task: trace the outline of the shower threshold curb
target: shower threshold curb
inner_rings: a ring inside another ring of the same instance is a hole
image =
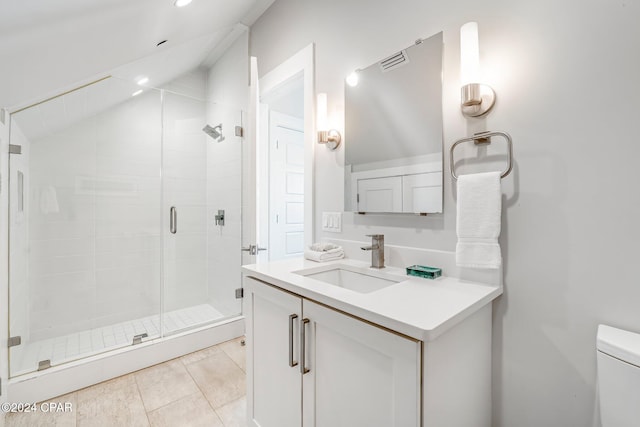
[[[23,375],[10,379],[7,384],[7,402],[39,402],[59,396],[163,362],[242,336],[245,332],[244,316],[239,316],[216,323],[169,336],[114,350],[44,370]]]

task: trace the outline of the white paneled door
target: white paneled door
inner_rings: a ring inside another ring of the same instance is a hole
[[[272,111],[270,113],[269,146],[270,191],[269,206],[270,217],[269,224],[269,238],[270,260],[274,260],[294,257],[302,255],[304,248],[304,136],[302,119]]]

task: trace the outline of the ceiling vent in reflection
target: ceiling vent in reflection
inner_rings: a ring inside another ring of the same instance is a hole
[[[409,58],[405,50],[403,50],[379,62],[379,65],[383,73],[384,72],[388,72],[392,70],[408,63],[409,62]]]

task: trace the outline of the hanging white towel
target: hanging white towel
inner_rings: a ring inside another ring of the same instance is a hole
[[[59,213],[59,207],[56,190],[53,186],[48,186],[43,188],[40,195],[40,209],[43,214],[55,213]]]
[[[501,193],[500,172],[490,172],[486,173],[462,175],[457,182],[457,230],[458,242],[456,248],[456,262],[458,266],[480,268],[500,268],[502,261],[500,247],[498,241],[501,229]]]

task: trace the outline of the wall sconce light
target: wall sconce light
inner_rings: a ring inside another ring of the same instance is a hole
[[[460,34],[461,64],[460,74],[462,87],[461,88],[461,109],[463,114],[468,117],[477,117],[486,114],[493,106],[495,102],[495,93],[491,87],[487,85],[479,83],[479,55],[478,26],[476,22],[468,22],[461,27]]]
[[[329,149],[334,150],[341,144],[341,135],[338,130],[332,129],[327,130],[328,127],[327,122],[327,93],[318,93],[317,98],[317,122],[318,138],[317,142],[320,144],[326,144]]]
[[[356,87],[358,85],[359,81],[359,71],[361,70],[355,70],[348,75],[345,80],[348,85],[352,87]]]

